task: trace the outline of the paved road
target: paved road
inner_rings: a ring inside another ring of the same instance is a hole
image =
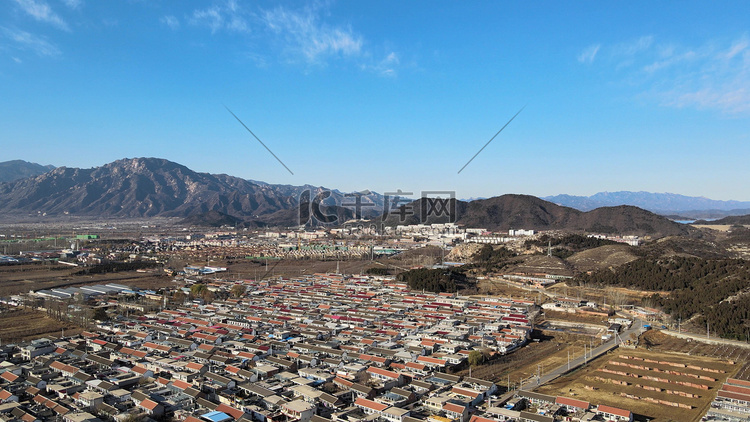
[[[569,364],[566,363],[557,368],[542,375],[538,380],[535,376],[522,383],[520,389],[523,390],[532,390],[561,376],[568,372],[576,369],[618,347],[621,341],[627,341],[632,333],[639,335],[644,331],[642,327],[643,321],[637,320],[626,330],[608,342],[606,342],[595,348],[591,352],[587,351],[586,357],[580,356],[571,360]],[[515,392],[511,390],[500,397],[500,403],[504,403],[514,396]],[[516,353],[523,352],[519,349]]]
[[[642,320],[635,319],[631,327],[621,333],[610,341],[604,343],[597,347],[592,352],[587,350],[586,359],[582,356],[571,360],[569,364],[566,363],[557,368],[542,375],[539,379],[535,376],[522,382],[520,389],[525,390],[532,390],[537,387],[553,380],[568,372],[580,367],[592,360],[597,358],[616,348],[623,341],[628,341],[632,333],[639,335],[644,332]],[[561,295],[559,294],[541,289],[519,286],[501,278],[492,278],[491,281],[504,283],[515,287],[519,287],[525,290],[538,292],[553,298]],[[500,397],[500,403],[504,403],[515,395],[515,391],[511,390]],[[519,353],[523,350],[518,350],[514,353]]]
[[[679,332],[675,330],[665,329],[660,329],[660,331],[671,336],[686,339],[691,339],[698,342],[717,345],[727,345],[745,348],[750,348],[750,344],[742,341],[733,340],[716,337],[707,338],[705,334],[696,334],[683,331]]]

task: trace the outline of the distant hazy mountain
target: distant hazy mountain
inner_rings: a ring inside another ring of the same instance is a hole
[[[630,205],[638,207],[661,214],[679,214],[684,215],[688,213],[693,214],[697,212],[715,212],[719,214],[735,213],[742,214],[750,207],[750,202],[713,200],[705,197],[692,197],[678,194],[623,191],[619,192],[602,192],[589,196],[556,195],[542,198],[551,202],[585,211],[607,206]]]
[[[695,224],[700,224],[723,225],[750,225],[750,215],[742,215],[740,216],[730,216],[726,217],[716,220],[707,221],[703,220],[699,220],[695,221]]]
[[[585,212],[555,204],[533,196],[525,195],[503,195],[501,196],[468,202],[455,201],[457,222],[467,227],[486,228],[493,230],[526,229],[543,230],[566,230],[613,234],[653,235],[660,236],[698,234],[697,230],[689,226],[673,222],[667,218],[633,206],[604,207]],[[425,199],[419,199],[412,204],[411,214],[405,223],[416,224],[422,208],[428,206]],[[388,220],[389,225],[405,224],[400,222],[398,213],[393,213]],[[448,221],[444,216],[429,221],[439,223]]]
[[[22,160],[13,160],[11,161],[0,162],[0,182],[8,182],[27,178],[43,174],[55,168],[55,166],[50,165],[44,166],[39,164],[27,162]]]

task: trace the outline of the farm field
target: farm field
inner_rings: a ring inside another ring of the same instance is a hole
[[[68,322],[62,322],[49,317],[44,312],[33,310],[20,308],[0,309],[0,340],[3,344],[23,342],[48,335],[53,336],[57,338],[61,336],[63,329],[66,336],[81,333],[82,329]]]
[[[83,269],[79,267],[69,267],[58,264],[47,265],[37,264],[16,265],[0,266],[0,296],[8,296],[29,291],[62,287],[115,283],[142,288],[155,288],[172,285],[171,279],[156,269],[151,272],[123,271],[100,274],[75,274]]]
[[[645,350],[620,348],[583,369],[536,389],[543,394],[558,395],[589,401],[594,404],[602,404],[629,409],[636,415],[638,420],[670,421],[698,421],[707,409],[721,385],[727,378],[737,372],[738,366],[730,361],[700,356],[692,356]]]

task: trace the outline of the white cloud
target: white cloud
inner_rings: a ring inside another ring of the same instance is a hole
[[[293,11],[280,6],[272,10],[264,11],[263,19],[268,29],[282,39],[284,51],[294,59],[299,58],[310,64],[323,64],[326,57],[337,55],[346,57],[359,55],[362,51],[363,39],[348,26],[330,26],[320,22],[313,10],[308,8],[301,11]]]
[[[22,64],[22,60],[20,58],[13,56],[15,57],[11,57],[14,62],[15,60],[15,62],[20,64],[21,62]]]
[[[601,46],[600,44],[595,44],[588,47],[580,53],[578,57],[578,61],[582,63],[592,63],[594,60]]]
[[[169,15],[161,18],[160,21],[166,25],[173,30],[175,30],[179,29],[180,25],[180,23],[178,19],[174,16]]]
[[[212,34],[223,29],[236,32],[248,32],[250,28],[246,20],[244,11],[240,8],[234,0],[229,0],[224,3],[216,4],[206,9],[195,9],[189,20],[191,24],[210,27]]]
[[[18,50],[31,51],[40,56],[53,57],[61,54],[60,50],[54,45],[48,42],[45,38],[34,35],[28,32],[16,29],[12,29],[4,27],[0,27],[0,32],[5,38],[11,42],[13,47]]]
[[[42,0],[14,0],[21,8],[26,13],[38,21],[48,23],[60,29],[68,31],[70,30],[68,25],[60,16],[56,14],[48,4]]]

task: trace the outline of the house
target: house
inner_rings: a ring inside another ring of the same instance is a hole
[[[93,411],[104,402],[104,395],[99,393],[95,391],[85,391],[78,394],[75,401],[78,405]]]
[[[281,405],[281,412],[288,417],[289,422],[290,421],[309,422],[316,410],[316,406],[303,400],[293,400],[295,401],[288,402]]]
[[[484,393],[472,389],[466,388],[456,387],[454,386],[451,390],[451,392],[454,397],[462,402],[469,403],[474,406],[480,403],[484,400]]]
[[[443,408],[444,404],[449,402],[452,398],[447,394],[439,394],[441,395],[436,395],[432,397],[427,397],[423,398],[425,406],[431,410],[436,413],[440,412]]]
[[[163,405],[154,401],[150,399],[142,400],[138,406],[145,411],[148,415],[157,417],[163,415],[165,410]]]
[[[557,397],[553,396],[542,394],[530,391],[520,390],[517,395],[518,396],[525,399],[529,402],[535,405],[548,405],[555,404]]]
[[[239,421],[241,419],[245,416],[245,412],[243,411],[222,403],[222,404],[218,405],[215,410],[219,412],[222,412],[231,416],[235,420]]]
[[[561,407],[566,409],[570,413],[584,412],[588,410],[591,406],[589,402],[569,398],[565,397],[557,397],[555,403]]]
[[[390,407],[387,405],[370,400],[362,398],[357,398],[354,403],[354,405],[362,410],[365,414],[370,415],[382,415],[383,411],[384,411]]]
[[[22,358],[27,361],[32,359],[37,356],[47,354],[52,352],[56,350],[57,346],[48,339],[39,339],[35,340],[32,340],[30,344],[26,346],[21,349]]]
[[[319,403],[324,407],[334,409],[341,408],[345,404],[343,400],[339,397],[323,392],[319,398]]]
[[[386,409],[381,413],[381,417],[385,419],[390,422],[404,422],[404,419],[410,415],[410,411],[405,409],[400,408],[391,406]]]
[[[633,422],[633,413],[630,411],[617,408],[605,405],[599,405],[596,410],[596,414],[603,417],[605,421],[628,422]]]
[[[0,389],[0,403],[16,402],[20,401],[19,400],[18,396],[15,395],[4,389]]]
[[[550,416],[543,415],[522,411],[521,410],[518,420],[521,422],[555,422],[554,417]]]
[[[485,411],[484,416],[493,418],[490,420],[499,421],[514,421],[520,419],[520,411],[506,408],[490,407]],[[472,417],[472,422],[487,422],[485,421],[474,421],[474,417]]]
[[[486,396],[492,395],[497,391],[497,387],[495,383],[488,381],[476,378],[467,377],[462,382],[468,384],[471,388],[475,390],[484,392]]]
[[[449,402],[443,403],[442,409],[447,417],[453,420],[458,420],[458,422],[466,422],[468,415],[468,407]]]
[[[85,412],[71,412],[64,415],[63,420],[66,422],[102,422],[100,419],[89,413]]]
[[[201,422],[205,421],[210,422],[229,422],[233,420],[233,417],[225,413],[220,411],[215,410],[206,413],[200,416],[203,420],[198,419],[194,421],[186,419],[185,422]],[[187,418],[192,418],[191,416]]]
[[[389,389],[395,386],[399,386],[403,384],[404,380],[402,375],[396,372],[391,371],[375,367],[371,367],[367,369],[367,373],[370,375],[371,379],[375,380],[379,383],[381,387],[385,389]]]
[[[427,356],[418,356],[416,362],[424,365],[431,368],[436,368],[440,369],[445,368],[447,361],[443,359],[429,357]]]

